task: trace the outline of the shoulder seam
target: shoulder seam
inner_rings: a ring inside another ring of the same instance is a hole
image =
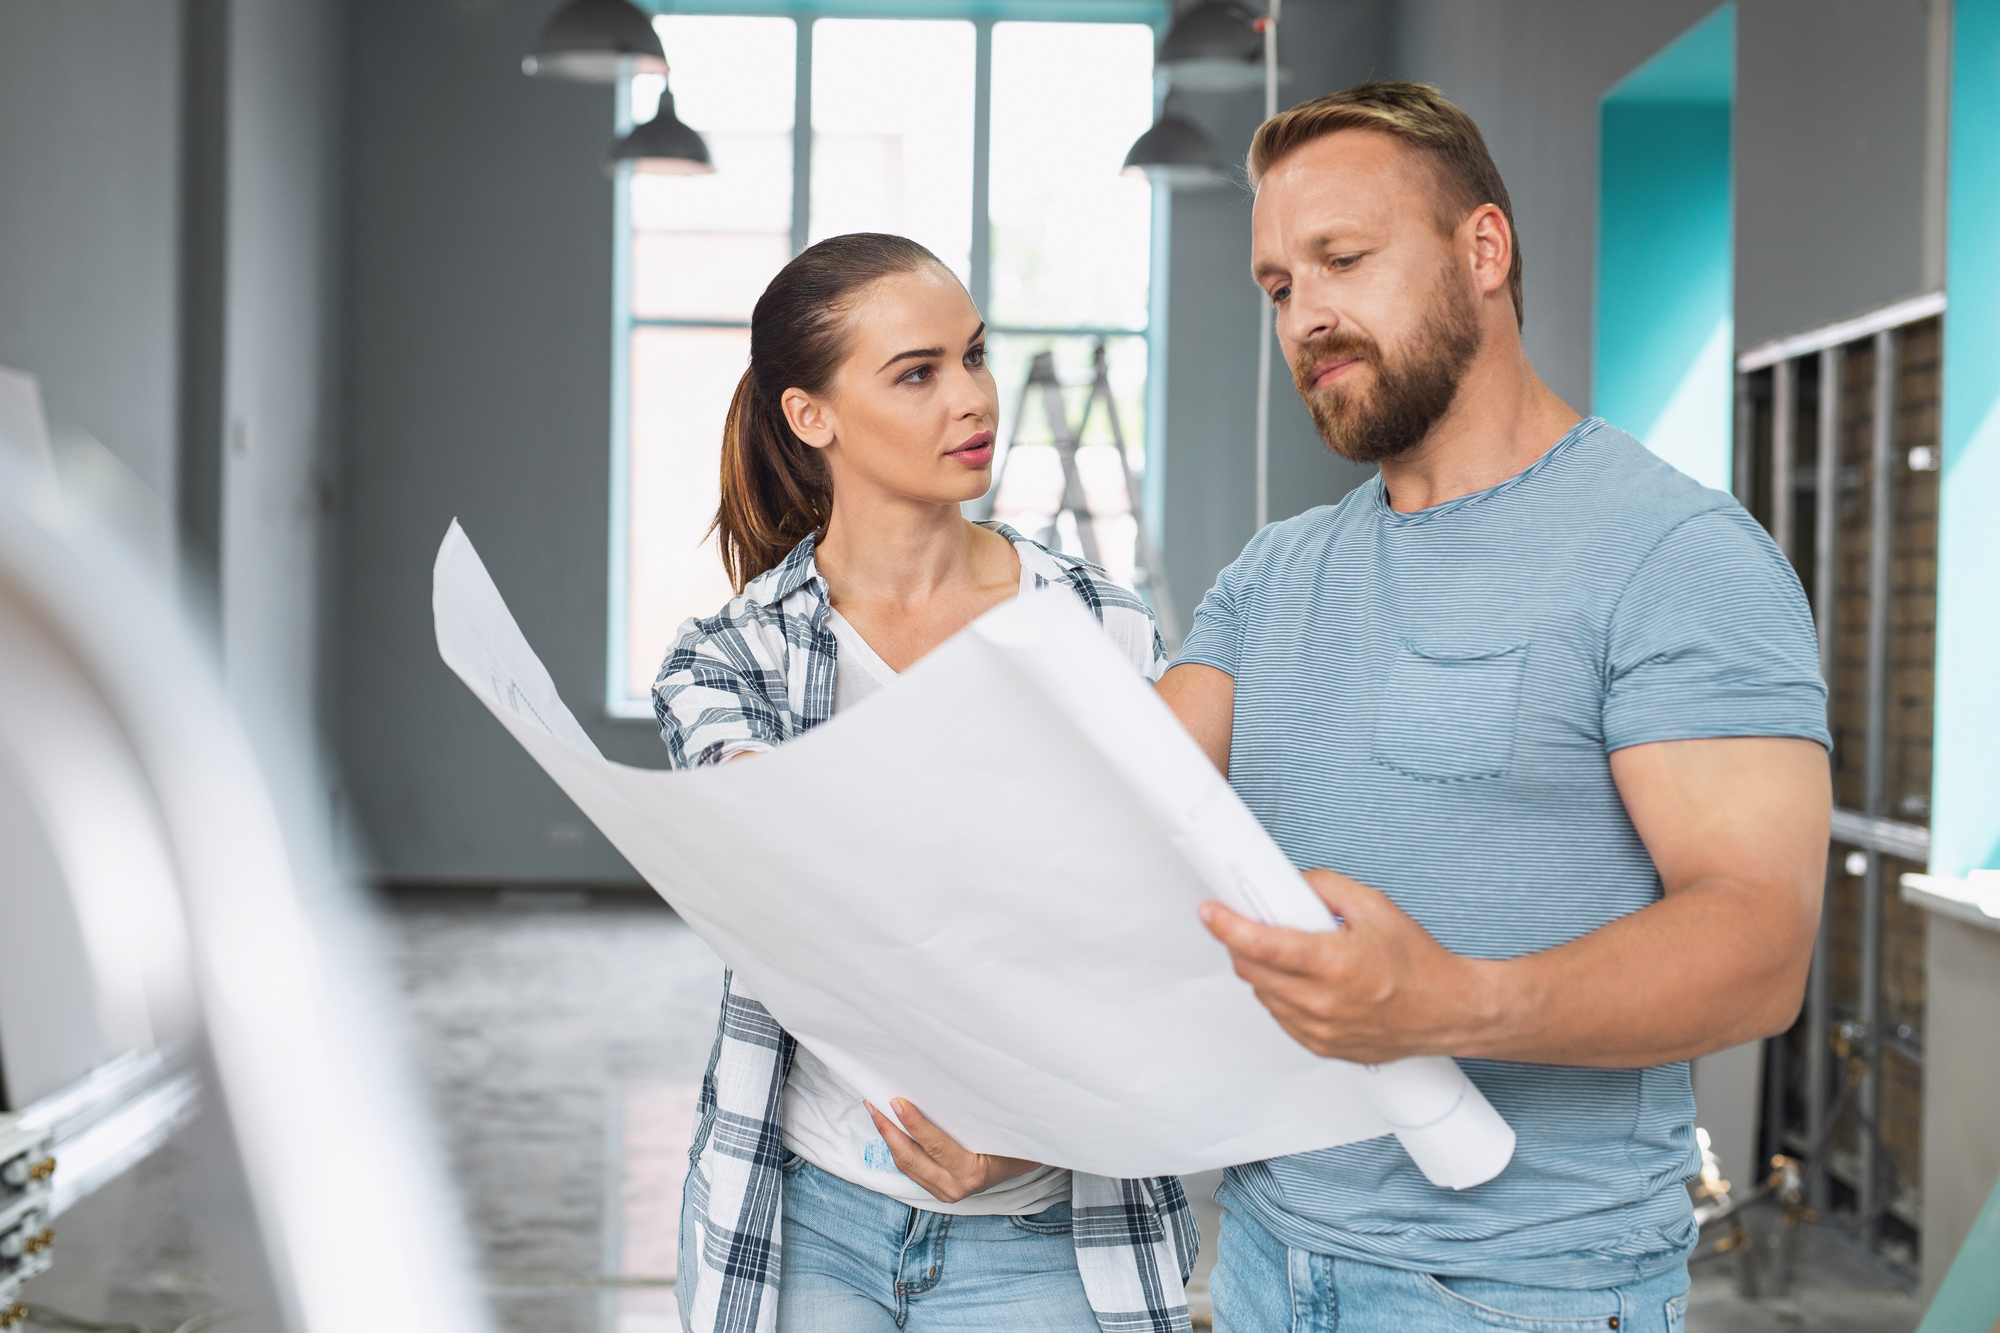
[[[1616,620],[1625,598],[1641,572],[1663,545],[1688,524],[1710,515],[1727,513],[1727,505],[1714,504],[1685,516],[1670,526],[1635,564],[1630,575],[1609,608],[1606,624]]]

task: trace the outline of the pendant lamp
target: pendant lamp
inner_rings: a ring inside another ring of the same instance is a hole
[[[1221,92],[1248,90],[1262,85],[1264,48],[1260,17],[1232,0],[1201,0],[1177,14],[1156,51],[1156,66],[1167,73],[1174,87],[1188,91]]]
[[[668,68],[659,38],[647,16],[628,0],[568,0],[546,22],[531,53],[522,59],[522,71],[531,76],[610,84],[624,72],[664,74]]]
[[[714,169],[707,146],[699,134],[677,118],[672,91],[663,89],[656,116],[613,143],[610,153],[611,165],[630,160],[638,173],[661,175],[695,175],[712,173]]]
[[[1156,122],[1135,142],[1125,158],[1121,174],[1180,189],[1214,187],[1225,183],[1228,172],[1215,141],[1199,124],[1174,109],[1174,98],[1170,94]]]

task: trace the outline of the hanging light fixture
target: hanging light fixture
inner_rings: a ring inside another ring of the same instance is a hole
[[[1264,81],[1262,22],[1258,16],[1232,0],[1202,0],[1177,14],[1156,52],[1156,66],[1167,74],[1176,88],[1188,91],[1227,92],[1256,88]]]
[[[614,83],[623,72],[665,74],[667,66],[661,42],[648,17],[628,0],[568,0],[546,21],[531,53],[522,59],[522,71],[531,76],[599,83]]]
[[[656,116],[613,143],[610,153],[610,165],[631,160],[637,173],[661,175],[695,175],[712,173],[714,169],[706,143],[697,132],[678,119],[671,91],[663,88]]]
[[[1181,189],[1214,187],[1225,183],[1228,173],[1215,140],[1199,124],[1174,109],[1174,97],[1170,93],[1154,125],[1138,138],[1126,155],[1121,175],[1144,178],[1155,184]]]

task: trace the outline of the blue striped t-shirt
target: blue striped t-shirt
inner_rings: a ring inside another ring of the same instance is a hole
[[[1179,660],[1215,666],[1236,680],[1229,781],[1298,867],[1330,867],[1382,890],[1454,952],[1495,959],[1551,948],[1657,901],[1661,882],[1614,788],[1607,756],[1621,747],[1672,739],[1743,736],[1828,737],[1814,626],[1795,573],[1759,525],[1730,496],[1699,486],[1613,426],[1587,418],[1529,468],[1496,487],[1415,513],[1394,512],[1378,476],[1338,503],[1263,529],[1207,595]],[[1662,1273],[1689,1251],[1696,1233],[1683,1183],[1698,1167],[1688,1066],[1590,1069],[1465,1060],[1466,1071],[1519,1134],[1515,1158],[1495,1181],[1458,1194],[1431,1186],[1392,1137],[1232,1169],[1227,1190],[1286,1244],[1421,1271],[1575,1289],[1615,1286]]]

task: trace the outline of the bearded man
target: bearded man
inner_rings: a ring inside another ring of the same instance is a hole
[[[1376,82],[1304,104],[1263,124],[1252,145],[1254,278],[1268,296],[1297,385],[1329,447],[1380,472],[1340,502],[1264,528],[1208,594],[1162,694],[1344,925],[1330,934],[1265,927],[1210,903],[1202,915],[1281,1026],[1315,1053],[1369,1064],[1432,1053],[1454,1056],[1519,1135],[1513,1162],[1492,1182],[1458,1193],[1430,1186],[1393,1137],[1239,1167],[1227,1173],[1214,1295],[1230,1333],[1518,1328],[1680,1330],[1695,1228],[1684,1183],[1698,1168],[1688,1059],[1787,1029],[1799,1009],[1817,925],[1831,810],[1825,708],[1813,623],[1794,571],[1737,501],[1681,475],[1611,423],[1582,418],[1536,377],[1521,346],[1521,264],[1508,196],[1475,124],[1431,87]]]

